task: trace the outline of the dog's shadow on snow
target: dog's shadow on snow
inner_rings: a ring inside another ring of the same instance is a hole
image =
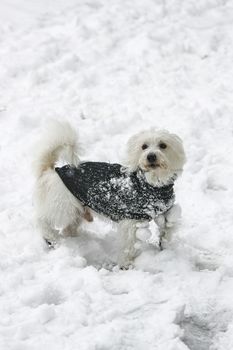
[[[117,261],[117,257],[119,246],[119,242],[117,238],[116,232],[113,227],[109,229],[108,233],[97,233],[98,230],[89,230],[84,226],[80,231],[78,235],[74,237],[69,237],[65,238],[62,244],[70,250],[72,255],[78,255],[82,257],[86,260],[86,264],[99,268],[103,267],[109,269],[116,265]]]
[[[104,223],[98,220],[93,223],[82,227],[77,235],[70,237],[64,237],[55,249],[59,249],[59,247],[63,247],[67,249],[70,256],[78,256],[84,258],[86,266],[92,266],[98,269],[103,268],[111,270],[117,265],[118,256],[120,248],[120,239],[117,233],[117,227],[112,224]],[[206,270],[214,271],[219,267],[220,263],[218,257],[203,249],[187,245],[181,240],[175,238],[170,241],[165,242],[164,249],[160,250],[158,246],[155,242],[147,242],[137,241],[138,251],[135,258],[134,265],[135,269],[141,269],[152,273],[156,273],[163,270],[167,264],[175,263],[182,260],[184,265],[191,265],[193,270],[199,271]]]
[[[96,224],[91,224],[87,226],[86,225],[82,227],[76,236],[62,238],[60,244],[54,249],[59,249],[59,247],[65,247],[71,256],[79,256],[84,258],[87,266],[92,266],[98,269],[104,268],[110,270],[119,265],[118,264],[118,256],[120,249],[120,238],[117,232],[117,227],[113,224],[108,224],[102,225],[97,220]],[[161,250],[153,244],[146,243],[141,241],[137,241],[137,252],[136,256],[140,256],[142,252],[145,254],[149,254],[147,258],[143,258],[143,262],[140,261],[140,266],[144,269],[150,271],[154,272],[153,259]],[[153,260],[149,266],[147,266],[148,258]],[[137,267],[136,263],[135,267]]]

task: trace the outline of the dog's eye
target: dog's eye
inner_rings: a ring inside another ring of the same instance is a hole
[[[162,149],[166,149],[167,147],[167,145],[165,143],[161,142],[160,144],[159,142],[159,147]]]
[[[148,148],[148,145],[147,144],[143,144],[142,146],[142,150],[144,150]]]

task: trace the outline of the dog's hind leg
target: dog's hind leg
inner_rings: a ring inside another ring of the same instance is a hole
[[[89,208],[85,207],[84,208],[84,212],[83,217],[86,221],[91,222],[93,221],[93,217],[91,212]]]
[[[50,248],[55,247],[59,239],[59,230],[57,230],[51,227],[51,226],[46,220],[42,219],[38,219],[37,222],[38,228],[44,239]]]
[[[82,207],[77,208],[73,212],[71,220],[62,230],[62,236],[65,237],[73,237],[77,236],[79,232],[79,228],[82,223],[84,219],[83,213],[81,213]],[[70,212],[75,208],[73,208],[74,207],[70,208]]]
[[[78,232],[78,227],[80,226],[80,222],[76,221],[71,224],[70,224],[62,230],[62,235],[65,237],[73,237],[77,236]]]

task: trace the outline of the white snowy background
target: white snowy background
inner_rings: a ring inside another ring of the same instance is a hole
[[[1,0],[0,5],[0,257],[0,350],[233,350],[233,180],[233,1],[229,0],[47,0]],[[48,118],[68,119],[78,131],[84,150],[83,159],[120,162],[128,137],[137,131],[154,126],[168,129],[179,134],[183,138],[188,162],[176,187],[177,199],[183,209],[183,218],[166,249],[160,253],[153,245],[142,244],[142,253],[136,260],[134,269],[126,271],[113,268],[116,257],[117,238],[113,226],[99,221],[86,225],[78,238],[67,239],[57,250],[48,251],[34,227],[32,196],[34,179],[31,172],[32,148]]]

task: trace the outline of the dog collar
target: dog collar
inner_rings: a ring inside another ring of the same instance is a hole
[[[146,220],[150,220],[170,209],[173,204],[175,199],[174,190],[174,183],[173,179],[166,185],[155,187],[146,182],[144,173],[139,170],[128,174],[120,164],[113,164],[102,162],[83,162],[77,167],[70,165],[54,168],[65,185],[69,190],[83,205],[88,207],[96,212],[108,217],[117,222],[125,219]]]

